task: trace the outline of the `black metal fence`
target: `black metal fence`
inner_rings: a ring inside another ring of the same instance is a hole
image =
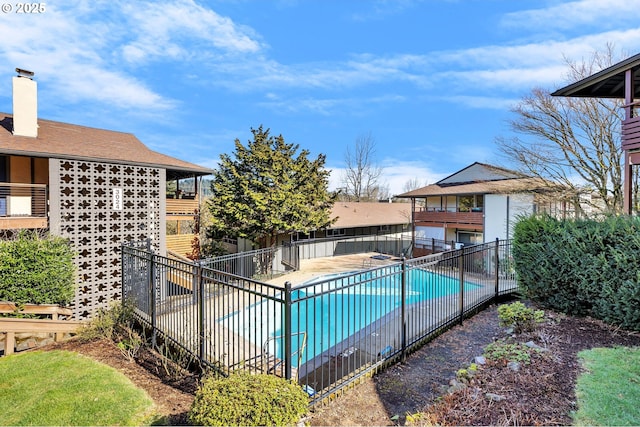
[[[323,257],[372,252],[397,256],[401,256],[406,255],[411,245],[411,237],[409,233],[404,233],[400,234],[387,234],[356,236],[349,236],[318,238],[295,241],[288,244],[295,252],[300,259],[312,259]]]
[[[425,252],[430,254],[443,252],[451,250],[456,249],[456,241],[448,241],[440,239],[430,238],[425,239],[416,239],[415,246],[415,250],[422,250]]]
[[[198,263],[204,267],[229,273],[247,278],[262,279],[267,279],[272,278],[276,275],[284,273],[284,269],[281,268],[279,248],[275,247],[267,248],[220,256],[203,260]]]
[[[331,274],[295,286],[288,281],[283,287],[258,281],[196,263],[188,263],[156,255],[144,248],[125,245],[122,249],[123,299],[134,302],[139,319],[153,328],[153,339],[160,335],[199,360],[202,365],[227,373],[239,369],[270,373],[297,380],[311,397],[312,403],[317,403],[364,375],[370,375],[388,362],[402,358],[443,329],[464,319],[467,315],[500,295],[515,291],[517,287],[510,256],[510,244],[505,240],[399,262],[381,255],[376,257],[384,265],[363,270]]]

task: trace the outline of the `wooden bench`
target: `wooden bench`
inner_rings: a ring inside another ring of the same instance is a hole
[[[51,316],[51,319],[12,318],[6,317],[0,318],[0,332],[6,332],[4,354],[9,355],[14,353],[15,341],[15,333],[54,333],[56,341],[61,341],[65,333],[71,333],[76,332],[82,326],[83,322],[68,320],[62,320],[61,318],[69,319],[72,315],[71,309],[61,307],[56,305],[41,305],[27,304],[22,309],[18,309],[17,305],[11,302],[0,302],[0,313],[7,314],[27,314],[46,315]]]

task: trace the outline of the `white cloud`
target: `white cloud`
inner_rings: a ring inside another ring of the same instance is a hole
[[[487,70],[459,71],[445,72],[438,75],[441,79],[456,82],[451,85],[456,89],[456,92],[465,92],[471,90],[475,93],[496,89],[503,91],[519,92],[524,89],[528,90],[536,86],[541,87],[550,86],[562,80],[563,73],[566,73],[567,67],[558,65],[554,67],[540,68],[524,68],[526,69],[514,68]]]
[[[516,104],[521,101],[521,99],[515,98],[505,98],[486,96],[469,96],[460,95],[456,96],[442,97],[442,102],[448,102],[460,105],[464,105],[471,108],[484,109],[507,110]]]
[[[640,9],[623,0],[584,0],[507,14],[502,24],[542,30],[532,32],[527,42],[485,46],[456,50],[377,55],[366,53],[354,54],[346,61],[282,63],[268,57],[265,43],[256,32],[192,0],[150,1],[69,1],[50,5],[45,16],[6,15],[0,22],[0,33],[5,41],[0,47],[0,59],[11,65],[7,73],[17,66],[35,71],[38,80],[47,85],[55,97],[80,104],[95,101],[122,109],[161,113],[174,109],[180,104],[161,89],[154,89],[139,72],[138,66],[152,68],[156,63],[178,67],[184,62],[185,74],[194,78],[206,73],[208,83],[240,91],[269,90],[269,97],[260,106],[287,113],[310,112],[324,116],[346,111],[356,114],[366,110],[369,105],[403,102],[410,97],[426,95],[435,98],[450,97],[475,108],[506,108],[512,96],[537,86],[551,86],[564,83],[566,68],[563,56],[580,60],[609,43],[631,51],[640,50],[640,28],[619,29],[568,38],[543,31],[550,25],[561,27],[571,20],[577,23],[601,22],[606,17],[624,15],[623,22],[640,17]],[[382,1],[369,8],[403,8],[412,6],[411,2],[397,3]],[[373,88],[364,99],[344,90],[363,87]],[[391,93],[383,84],[392,85]]]
[[[122,51],[125,59],[132,62],[140,62],[153,59],[170,57],[174,59],[183,59],[202,54],[202,50],[215,48],[227,53],[255,53],[261,49],[260,43],[254,39],[253,30],[236,25],[231,19],[224,17],[189,0],[178,0],[170,2],[123,2],[121,14],[130,20],[130,27],[135,36],[133,40],[123,46]]]
[[[286,97],[277,97],[272,94],[268,94],[267,100],[257,104],[266,107],[281,114],[302,113],[309,113],[318,114],[324,116],[330,116],[336,114],[346,114],[356,116],[363,115],[372,108],[379,108],[381,104],[389,107],[394,104],[405,101],[405,97],[393,94],[366,98],[362,97],[324,98],[316,98],[310,97],[304,98]]]
[[[564,29],[583,27],[590,24],[605,25],[609,22],[610,27],[618,26],[625,22],[636,22],[640,17],[640,10],[635,2],[627,0],[580,0],[576,1],[564,2],[545,8],[525,10],[506,14],[502,21],[503,25],[509,27],[543,29],[553,28]]]
[[[509,46],[494,45],[456,51],[434,53],[434,57],[442,64],[440,72],[434,72],[433,79],[450,82],[450,86],[460,92],[471,89],[476,93],[480,90],[493,90],[497,89],[517,92],[539,86],[552,88],[566,83],[567,65],[565,59],[581,60],[590,57],[596,51],[603,51],[608,43],[613,43],[617,48],[635,51],[640,50],[640,27],[578,36],[567,40],[549,40],[538,43],[531,43]]]
[[[117,66],[117,60],[106,53],[111,50],[115,30],[113,24],[108,22],[83,22],[83,4],[75,4],[72,9],[64,9],[58,5],[49,7],[45,16],[28,16],[12,15],[0,23],[0,34],[11,35],[4,38],[11,41],[0,45],[0,59],[15,66],[5,72],[11,71],[15,67],[30,69],[36,73],[36,79],[56,97],[73,102],[99,101],[127,109],[164,110],[173,106],[173,101],[166,99],[136,78],[129,75]],[[37,26],[32,22],[28,25],[26,19],[37,19]]]
[[[422,91],[435,92],[463,92],[482,90],[495,93],[495,89],[520,93],[535,86],[548,86],[563,84],[567,69],[565,58],[579,59],[591,56],[595,50],[602,50],[609,42],[623,49],[634,51],[640,49],[640,27],[576,36],[569,39],[545,39],[541,41],[507,45],[491,45],[451,51],[437,51],[425,53],[376,55],[366,54],[355,55],[347,61],[284,64],[258,56],[241,63],[216,64],[216,72],[222,77],[215,83],[237,90],[246,91],[262,89],[299,89],[337,91],[381,84],[394,84],[398,89],[414,87]]]
[[[152,112],[175,108],[177,102],[150,88],[144,80],[123,66],[123,62],[175,61],[211,56],[218,52],[221,56],[256,52],[262,48],[250,29],[236,25],[229,19],[201,6],[190,0],[177,0],[169,2],[133,2],[115,1],[70,1],[48,5],[46,13],[41,15],[6,14],[0,22],[0,33],[5,41],[0,47],[0,59],[11,64],[6,73],[18,67],[36,71],[36,79],[44,85],[58,98],[72,102],[85,103],[95,101],[124,109]]]

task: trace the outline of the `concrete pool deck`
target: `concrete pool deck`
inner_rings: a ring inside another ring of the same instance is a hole
[[[342,255],[327,257],[301,260],[299,270],[277,277],[265,282],[279,286],[284,286],[284,282],[290,282],[294,287],[312,279],[329,274],[352,271],[359,271],[400,262],[401,258],[391,257],[387,259],[374,259],[373,256],[379,256],[380,254],[376,252],[369,252],[360,254]]]

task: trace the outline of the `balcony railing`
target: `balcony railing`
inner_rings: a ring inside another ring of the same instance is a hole
[[[46,228],[48,224],[47,186],[43,184],[0,183],[0,229],[41,228]]]
[[[166,199],[166,216],[193,216],[195,212],[199,205],[197,198],[193,199]]]
[[[472,211],[460,212],[452,211],[430,210],[414,211],[414,218],[416,222],[430,222],[444,224],[460,224],[483,225],[483,211]]]
[[[640,117],[634,117],[629,119],[623,120],[622,125],[622,148],[625,150],[632,150],[640,148]]]

